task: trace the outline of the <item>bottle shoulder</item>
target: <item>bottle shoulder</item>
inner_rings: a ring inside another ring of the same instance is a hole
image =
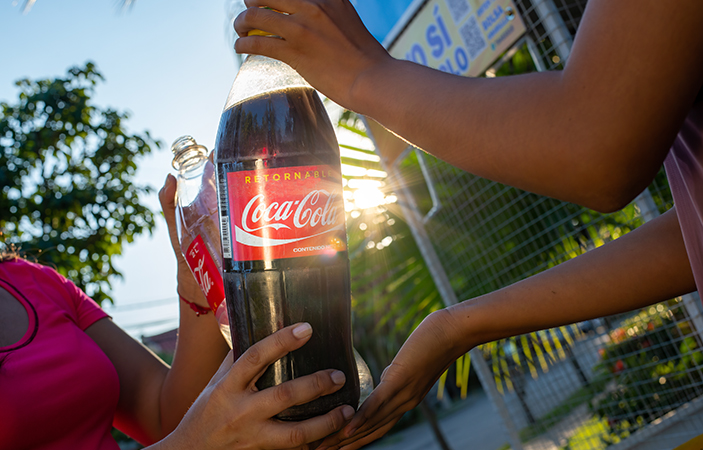
[[[241,66],[234,81],[227,99],[224,110],[228,109],[251,98],[270,92],[289,88],[302,87],[310,88],[310,86],[296,71],[286,64],[280,61],[260,55],[249,55]]]

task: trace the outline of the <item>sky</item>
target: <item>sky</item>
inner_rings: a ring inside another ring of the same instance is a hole
[[[18,92],[13,82],[22,78],[40,79],[66,75],[67,68],[93,61],[106,80],[96,88],[93,104],[131,113],[127,126],[132,133],[147,130],[163,142],[163,147],[139,163],[138,182],[151,185],[157,192],[171,168],[170,144],[178,137],[188,133],[209,149],[213,148],[220,115],[239,64],[232,48],[226,9],[230,1],[137,0],[131,8],[122,11],[119,0],[38,0],[27,14],[22,13],[23,1],[0,1],[0,100],[15,103]],[[175,260],[163,220],[159,214],[153,236],[139,236],[134,244],[127,245],[122,256],[114,258],[114,265],[124,273],[124,279],[113,282],[114,308],[106,308],[116,322],[135,337],[160,332],[177,326],[178,306],[176,295]],[[155,194],[145,200],[152,210],[161,211]]]
[[[21,78],[40,79],[64,76],[68,68],[93,61],[106,80],[96,87],[92,102],[96,105],[129,112],[128,131],[140,133],[146,130],[163,143],[162,148],[138,163],[137,183],[153,186],[155,193],[143,201],[154,211],[160,212],[157,193],[168,173],[172,173],[170,145],[180,136],[189,134],[209,149],[213,149],[220,116],[239,65],[239,59],[232,49],[232,28],[229,11],[244,8],[241,0],[188,1],[184,0],[135,0],[131,8],[122,9],[120,0],[37,0],[27,14],[23,13],[24,0],[7,0],[0,3],[0,101],[16,102],[18,92],[13,82]],[[157,214],[154,234],[138,236],[134,243],[125,245],[122,256],[113,257],[113,264],[125,277],[113,281],[112,296],[116,304],[104,306],[116,323],[137,339],[175,328],[178,323],[178,300],[176,294],[176,262],[163,218]],[[354,0],[355,6],[379,23],[371,28],[387,32],[393,19],[379,16],[375,0]],[[385,201],[376,188],[358,190],[357,204]],[[370,142],[362,142],[350,132],[346,137],[337,135],[345,143],[370,148]],[[397,15],[403,9],[395,6],[388,14]],[[404,5],[411,0],[392,0]]]

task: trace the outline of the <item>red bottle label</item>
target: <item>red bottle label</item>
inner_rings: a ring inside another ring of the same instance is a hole
[[[220,304],[224,301],[225,295],[222,275],[207,248],[201,236],[199,234],[190,245],[186,251],[185,258],[209,304],[213,312],[216,312]]]
[[[229,204],[229,218],[232,232],[232,258],[236,261],[265,260],[327,254],[346,250],[346,236],[341,174],[328,165],[318,166],[303,166],[236,172],[228,172],[227,177]]]

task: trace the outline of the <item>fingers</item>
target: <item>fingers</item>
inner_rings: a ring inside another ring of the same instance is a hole
[[[249,8],[255,7],[258,8],[269,8],[291,14],[300,10],[300,9],[307,0],[244,0],[244,4]]]
[[[383,404],[381,397],[376,391],[380,388],[380,384],[365,401],[356,413],[349,424],[341,431],[333,436],[329,436],[322,444],[322,448],[334,448],[344,442],[350,442],[349,439],[359,438],[353,435],[366,423],[368,418],[373,416]]]
[[[278,36],[283,36],[290,27],[290,21],[286,15],[269,9],[255,7],[251,7],[238,15],[234,22],[234,29],[241,38],[247,37],[250,31],[255,30],[260,30],[271,33]]]
[[[338,448],[364,438],[370,435],[375,435],[378,429],[386,430],[372,440],[376,439],[384,434],[401,418],[404,413],[414,407],[413,399],[403,400],[398,394],[398,390],[388,383],[381,382],[361,406],[347,426],[341,431],[333,436],[328,437],[323,443],[322,448]]]
[[[308,341],[313,331],[309,323],[298,323],[282,329],[251,346],[234,364],[224,381],[231,389],[242,390],[253,384],[261,373],[271,364],[290,352],[299,348]]]
[[[218,369],[211,379],[210,384],[215,384],[225,377],[229,370],[231,369],[234,362],[234,357],[233,350],[230,350]]]
[[[370,443],[380,438],[386,434],[397,422],[399,418],[387,424],[368,435],[347,444],[343,444],[338,448],[341,450],[355,450],[361,448]]]
[[[276,59],[280,59],[286,55],[286,41],[277,37],[256,35],[248,36],[249,32],[255,30],[262,30],[273,35],[281,37],[289,34],[286,28],[285,16],[283,14],[268,10],[256,8],[251,8],[240,14],[235,20],[234,27],[239,37],[235,42],[234,48],[236,52],[240,54],[265,55]],[[250,20],[252,16],[257,16],[259,20]],[[261,18],[262,14],[264,17],[263,21]]]
[[[344,437],[349,437],[357,430],[364,426],[369,418],[374,417],[381,408],[387,403],[387,399],[396,397],[393,395],[388,395],[394,392],[388,392],[388,385],[383,386],[383,382],[381,382],[361,406],[350,423],[345,428],[341,434]]]
[[[302,446],[307,443],[319,440],[339,430],[354,414],[354,410],[350,405],[345,405],[337,408],[324,415],[316,417],[300,422],[273,422],[269,433],[270,440],[267,447],[274,448],[297,448]]]
[[[340,389],[345,383],[346,379],[344,373],[340,371],[331,369],[317,372],[313,374],[295,379],[279,385],[261,391],[259,395],[259,400],[267,414],[272,416],[277,414],[281,411],[290,407],[310,402],[322,396],[330,394]]]
[[[175,214],[176,206],[176,193],[177,183],[175,177],[168,173],[164,185],[160,190],[158,196],[167,226],[172,246],[177,257],[178,258],[182,257],[180,250],[180,245],[177,233],[176,218]]]
[[[175,211],[176,202],[175,198],[176,192],[176,179],[170,174],[168,174],[164,183],[164,184],[160,190],[158,195],[161,206],[165,214],[167,210]]]
[[[351,436],[344,438],[346,429],[334,435],[329,437],[323,441],[318,450],[346,449],[354,449],[359,448],[385,435],[401,418],[402,414],[383,418],[382,422],[378,423],[370,428],[356,431]]]

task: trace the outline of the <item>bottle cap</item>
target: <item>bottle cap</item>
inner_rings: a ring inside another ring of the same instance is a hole
[[[259,36],[274,37],[276,36],[272,34],[259,29],[253,29],[247,33],[247,36]]]

